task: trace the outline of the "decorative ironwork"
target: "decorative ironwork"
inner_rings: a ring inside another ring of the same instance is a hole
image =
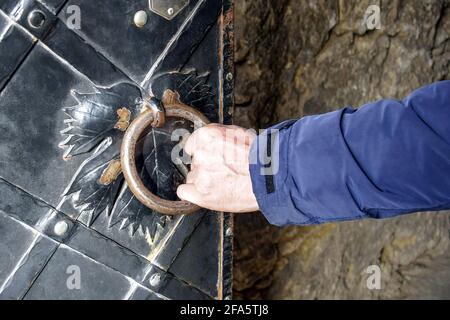
[[[147,8],[148,1],[90,0],[9,0],[0,2],[0,100],[2,139],[0,143],[0,226],[0,255],[7,258],[0,260],[0,299],[218,299],[230,297],[231,289],[231,216],[223,213],[209,214],[206,209],[191,215],[169,217],[152,211],[135,199],[124,180],[119,159],[119,151],[124,133],[139,112],[142,102],[156,109],[166,89],[177,91],[182,102],[197,109],[213,122],[231,123],[232,82],[227,75],[232,71],[232,0],[189,0],[177,15],[174,4],[171,20],[159,17]],[[151,129],[139,141],[136,163],[142,180],[150,191],[167,200],[176,200],[176,186],[184,180],[188,168],[170,161],[170,152],[179,141],[172,141],[173,130],[180,128],[192,130],[190,122],[177,118],[168,118],[164,127]],[[82,273],[81,290],[71,290],[67,285],[68,271],[77,265]],[[73,9],[75,3],[82,13],[81,28],[73,28]],[[146,10],[147,20],[141,11],[136,17],[136,10]]]
[[[76,210],[88,216],[87,223],[89,227],[103,211],[110,217],[109,222],[110,227],[119,223],[121,229],[129,228],[132,236],[138,231],[152,242],[157,241],[159,232],[170,218],[153,211],[142,205],[129,190],[124,182],[120,167],[120,146],[124,132],[131,121],[142,111],[144,96],[140,88],[130,83],[119,83],[109,88],[97,87],[96,92],[88,93],[71,92],[77,104],[64,110],[67,117],[65,121],[67,127],[60,133],[66,138],[60,143],[60,147],[66,149],[62,158],[69,160],[73,157],[88,154],[90,155],[82,164],[63,195],[71,200]],[[147,135],[141,139],[137,157],[141,177],[144,183],[163,196],[174,197],[170,177],[180,183],[183,179],[182,173],[176,171],[174,176],[172,165],[167,166],[169,149],[161,154],[159,146],[170,145],[171,139],[170,134],[162,129],[152,128]],[[181,96],[180,100],[198,107],[209,107],[213,102],[214,96],[207,82],[208,74],[198,75],[194,69],[183,73],[171,72],[156,76],[150,89],[156,94],[161,94],[162,87],[172,87]],[[146,155],[142,147],[146,140],[149,151]]]

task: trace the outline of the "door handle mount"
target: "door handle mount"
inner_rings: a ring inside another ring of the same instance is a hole
[[[163,214],[174,215],[190,214],[200,209],[198,206],[184,200],[178,201],[172,201],[164,199],[152,193],[144,184],[139,175],[136,164],[136,146],[139,139],[148,127],[160,127],[164,125],[166,117],[171,117],[182,118],[193,122],[195,128],[199,128],[209,123],[209,121],[202,113],[195,109],[182,103],[177,93],[170,90],[166,90],[163,95],[162,102],[154,98],[144,102],[143,109],[141,113],[133,120],[126,130],[121,147],[121,165],[123,174],[129,188],[136,198],[143,204],[149,208]]]

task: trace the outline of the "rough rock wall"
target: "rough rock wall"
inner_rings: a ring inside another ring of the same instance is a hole
[[[442,79],[450,79],[450,0],[391,0],[387,1],[367,0],[237,0],[235,9],[237,48],[236,61],[237,73],[235,123],[247,127],[263,128],[282,120],[331,111],[349,105],[358,106],[366,102],[382,98],[401,98],[418,87]],[[236,226],[234,284],[236,298],[303,299],[326,298],[450,298],[450,212],[415,214],[384,221],[371,220],[307,227],[276,228],[271,226],[259,214],[236,216]],[[381,30],[368,30],[363,20],[366,9],[375,4],[381,7]],[[382,273],[381,290],[369,290],[366,285],[367,267],[374,264],[380,265]]]

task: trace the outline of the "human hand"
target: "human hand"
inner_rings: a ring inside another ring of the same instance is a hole
[[[186,179],[186,184],[180,185],[177,190],[177,194],[180,199],[185,200],[211,210],[237,213],[257,211],[258,205],[252,189],[252,184],[249,169],[249,155],[250,147],[257,135],[253,132],[237,126],[228,126],[217,124],[211,124],[197,130],[189,137],[184,148],[185,152],[192,157],[191,170]]]

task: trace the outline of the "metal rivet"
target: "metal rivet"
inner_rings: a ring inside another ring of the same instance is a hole
[[[232,81],[233,79],[234,78],[232,73],[228,73],[226,76],[226,80],[228,81]]]
[[[36,28],[41,28],[45,23],[46,18],[45,13],[39,10],[35,10],[31,12],[28,17],[28,22],[31,27]]]
[[[227,228],[226,231],[226,236],[228,236],[228,237],[232,235],[232,229],[231,228]]]
[[[134,18],[134,24],[139,28],[141,28],[145,26],[148,20],[148,16],[146,12],[142,10],[141,10],[137,12],[136,11]]]
[[[150,278],[149,282],[151,286],[155,287],[159,285],[161,281],[161,275],[157,273],[153,274]]]
[[[54,232],[57,236],[61,236],[65,235],[69,228],[69,226],[67,222],[65,221],[60,221],[56,223],[54,227]]]
[[[167,12],[169,15],[173,15],[174,13],[174,9],[172,8],[168,8]]]

